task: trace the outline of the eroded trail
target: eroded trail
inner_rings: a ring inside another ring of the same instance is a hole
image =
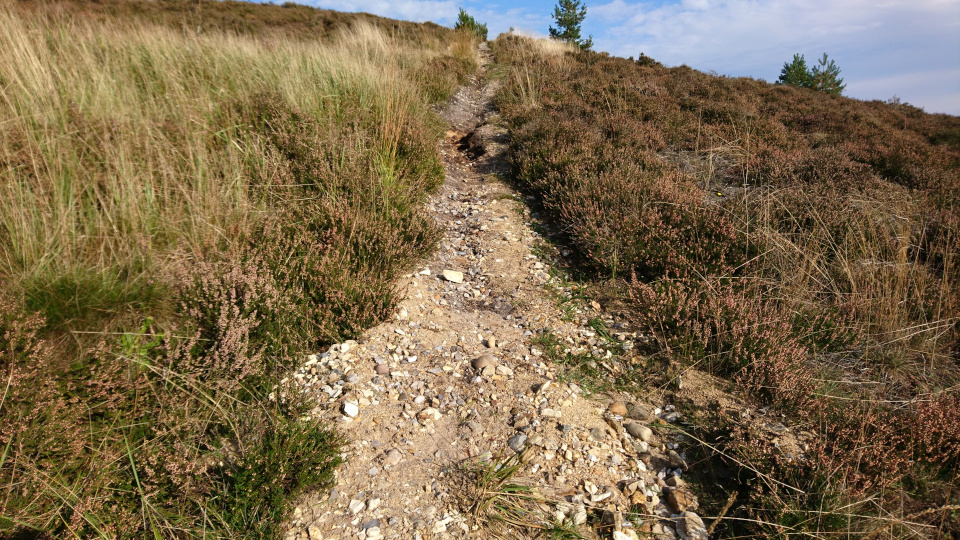
[[[547,264],[532,253],[541,239],[530,227],[527,210],[514,192],[490,175],[503,170],[502,131],[487,122],[496,83],[482,81],[491,53],[482,47],[482,66],[478,78],[459,91],[442,114],[451,124],[442,148],[447,174],[446,181],[426,207],[446,231],[437,253],[401,284],[408,291],[394,320],[369,330],[360,340],[332,346],[329,351],[311,357],[294,377],[318,396],[317,418],[337,424],[350,440],[336,489],[302,500],[293,517],[287,538],[402,538],[487,538],[490,532],[472,519],[458,467],[526,449],[527,462],[514,481],[535,485],[550,501],[532,521],[564,519],[577,524],[588,538],[597,534],[596,526],[582,525],[590,513],[616,538],[635,538],[636,530],[674,535],[674,528],[651,521],[633,524],[623,517],[632,506],[665,516],[686,508],[668,508],[663,494],[671,489],[655,472],[684,465],[676,452],[661,453],[649,442],[654,410],[640,405],[627,408],[611,396],[585,397],[575,382],[558,380],[558,367],[548,363],[532,340],[546,331],[570,349],[591,352],[601,362],[610,355],[585,322],[600,315],[587,305],[561,312],[556,298],[565,291],[550,274]],[[628,351],[636,334],[621,334],[617,345]],[[701,522],[689,519],[690,533]],[[517,530],[506,537],[525,537]]]

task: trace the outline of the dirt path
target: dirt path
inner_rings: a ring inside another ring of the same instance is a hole
[[[497,84],[482,79],[491,58],[484,46],[479,77],[456,94],[442,114],[451,124],[442,148],[448,178],[426,207],[445,230],[439,249],[421,270],[402,281],[407,293],[394,320],[369,330],[360,340],[335,345],[326,353],[312,356],[294,377],[322,403],[314,417],[338,424],[350,440],[335,490],[305,498],[294,513],[287,538],[342,539],[487,538],[491,531],[473,519],[463,466],[525,449],[527,462],[514,480],[535,486],[554,503],[541,505],[542,514],[529,516],[532,522],[563,519],[576,524],[584,537],[636,538],[637,533],[661,532],[665,538],[685,535],[685,520],[631,522],[624,517],[630,508],[668,517],[697,503],[685,490],[677,490],[667,507],[667,493],[681,483],[671,472],[683,466],[677,453],[655,444],[644,424],[670,412],[639,405],[628,410],[612,396],[585,397],[577,383],[558,380],[558,367],[548,363],[531,340],[547,331],[570,349],[591,352],[601,364],[610,354],[585,321],[601,315],[589,306],[558,308],[564,290],[533,251],[541,239],[529,226],[529,211],[514,192],[489,175],[503,171],[503,132],[487,122]],[[622,334],[615,345],[628,351],[636,334]],[[502,529],[504,538],[524,538],[524,533]],[[612,319],[613,332],[630,331]],[[700,519],[689,519],[691,534]]]

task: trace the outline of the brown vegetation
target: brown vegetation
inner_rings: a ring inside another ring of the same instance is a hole
[[[771,525],[762,535],[869,531],[868,516],[947,506],[958,497],[960,454],[960,364],[960,118],[926,114],[916,107],[854,100],[755,80],[710,76],[684,66],[668,69],[648,60],[640,63],[588,52],[565,56],[534,54],[530,40],[509,35],[495,42],[499,59],[511,69],[497,103],[511,130],[514,177],[521,188],[533,194],[587,269],[617,279],[638,320],[660,343],[654,356],[726,376],[757,399],[799,419],[821,435],[802,460],[775,458],[778,453],[735,436],[725,445],[760,468],[775,471],[798,490],[753,489],[754,518]],[[958,526],[946,511],[924,513],[942,536]]]

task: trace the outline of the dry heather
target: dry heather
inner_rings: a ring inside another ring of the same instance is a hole
[[[560,242],[574,247],[581,266],[598,279],[614,278],[623,299],[658,342],[648,357],[721,374],[760,403],[799,420],[820,438],[801,459],[782,459],[736,428],[722,446],[758,471],[772,471],[798,489],[749,487],[751,512],[740,515],[754,526],[727,528],[727,534],[794,535],[854,534],[887,522],[883,535],[912,534],[894,519],[926,509],[924,534],[948,536],[959,531],[955,515],[938,508],[956,505],[960,481],[960,364],[960,118],[926,114],[913,106],[859,101],[755,80],[710,76],[684,66],[667,69],[645,56],[636,62],[594,53],[539,55],[528,39],[508,35],[494,43],[500,61],[512,67],[497,103],[511,131],[513,176],[557,226]]]
[[[285,396],[276,381],[304,350],[350,337],[389,314],[397,296],[393,279],[432,249],[439,231],[419,210],[424,197],[444,179],[436,147],[440,123],[427,106],[449,94],[477,61],[469,36],[375,19],[340,15],[321,40],[309,40],[306,31],[236,29],[246,10],[330,17],[311,8],[204,4],[204,22],[217,12],[217,31],[185,32],[170,25],[189,10],[174,1],[0,5],[0,240],[0,360],[4,389],[0,403],[0,536],[15,534],[91,537],[167,536],[272,537],[293,498],[303,487],[329,484],[339,457],[340,436],[324,427],[295,422],[306,403]],[[266,25],[292,26],[283,18]]]

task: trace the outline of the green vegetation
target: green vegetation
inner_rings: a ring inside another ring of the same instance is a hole
[[[479,23],[463,9],[461,7],[459,11],[458,19],[455,25],[455,30],[464,30],[472,33],[479,39],[483,41],[487,40],[488,31],[486,23]]]
[[[843,79],[839,77],[840,71],[833,60],[828,60],[828,55],[824,53],[818,64],[812,70],[808,69],[803,55],[795,54],[791,62],[785,63],[777,83],[811,89],[829,94],[840,95],[845,87]]]
[[[658,343],[647,359],[659,365],[694,367],[727,378],[738,393],[790,417],[817,436],[801,460],[785,459],[771,444],[730,426],[714,448],[738,459],[741,480],[768,474],[790,486],[760,482],[730,487],[747,497],[732,510],[737,526],[720,525],[719,533],[728,536],[863,535],[898,518],[920,517],[945,535],[956,534],[960,525],[947,511],[960,489],[960,401],[957,353],[960,348],[960,168],[960,118],[926,114],[911,106],[859,101],[752,80],[710,76],[685,67],[665,69],[654,61],[635,62],[587,52],[562,55],[526,38],[505,35],[493,43],[499,61],[512,67],[496,102],[510,131],[514,182],[532,196],[599,283],[617,278],[619,299],[633,311],[633,322]],[[540,345],[553,355],[559,345],[542,335]],[[825,57],[818,74],[831,68]]]
[[[585,19],[587,12],[586,6],[581,4],[580,0],[559,0],[555,8],[552,16],[556,22],[557,28],[550,26],[549,31],[551,38],[574,44],[582,49],[590,49],[593,44],[592,36],[586,39],[581,39],[581,23]]]
[[[0,447],[0,536],[275,538],[292,501],[305,490],[330,486],[340,457],[341,437],[326,425],[300,421],[314,406],[281,380],[304,354],[353,336],[389,315],[398,296],[393,281],[433,248],[439,231],[420,211],[421,202],[444,179],[436,145],[441,126],[428,105],[447,96],[476,64],[474,38],[449,30],[305,8],[220,2],[201,4],[163,0],[147,2],[65,2],[54,6],[20,3],[0,6],[0,117],[0,337]]]

